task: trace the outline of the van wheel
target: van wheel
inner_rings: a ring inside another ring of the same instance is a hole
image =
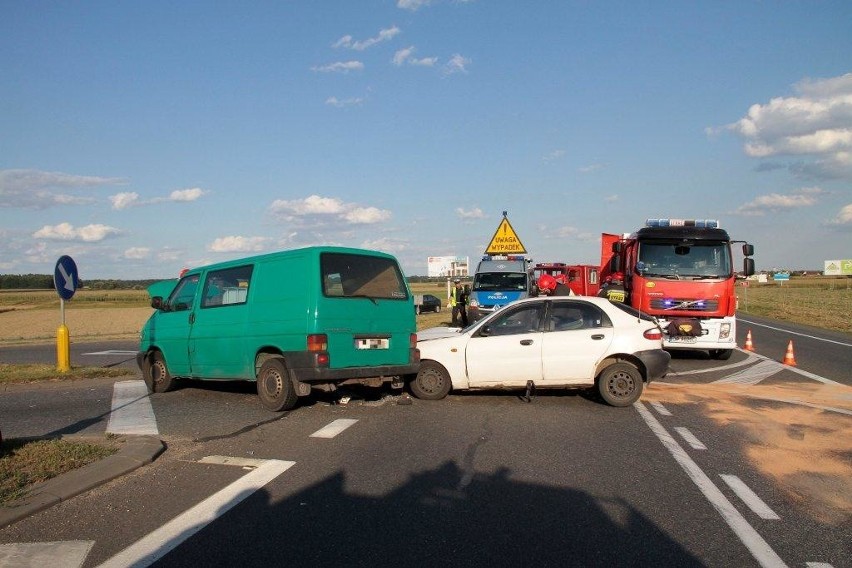
[[[284,410],[289,410],[295,407],[298,397],[289,378],[284,361],[280,358],[271,358],[264,361],[257,378],[257,390],[261,403],[266,409],[276,412]]]
[[[161,352],[155,351],[149,355],[148,363],[143,376],[149,391],[153,393],[160,393],[167,392],[174,389],[176,381],[169,371],[164,358]]]
[[[416,398],[426,400],[438,400],[446,397],[451,389],[451,380],[445,369],[441,366],[433,362],[423,362],[417,375],[411,380],[410,385],[411,392]]]
[[[639,399],[643,390],[643,379],[637,367],[628,363],[621,362],[611,365],[603,370],[598,377],[597,383],[599,392],[606,403],[616,407],[623,407],[631,405]]]

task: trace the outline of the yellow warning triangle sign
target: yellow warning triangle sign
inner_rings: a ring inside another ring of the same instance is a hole
[[[512,254],[526,254],[526,250],[505,215],[486,249],[485,254],[493,255]]]

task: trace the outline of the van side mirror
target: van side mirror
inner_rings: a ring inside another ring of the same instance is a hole
[[[753,258],[744,258],[743,263],[743,272],[744,276],[752,276],[755,272],[755,263]]]
[[[151,307],[155,309],[160,310],[162,309],[164,304],[163,299],[161,296],[155,296],[151,298]]]
[[[744,257],[745,256],[752,256],[754,253],[754,246],[751,244],[745,243],[747,244],[743,244],[742,248]]]

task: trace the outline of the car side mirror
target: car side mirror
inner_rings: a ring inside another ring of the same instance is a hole
[[[488,325],[484,325],[479,331],[478,335],[481,337],[486,337],[490,335],[491,333],[491,327]]]

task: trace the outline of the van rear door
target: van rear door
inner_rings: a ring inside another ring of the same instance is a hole
[[[410,363],[410,336],[417,330],[412,298],[403,275],[395,259],[391,256],[338,252],[324,252],[320,256],[322,294],[318,301],[316,332],[327,335],[331,369],[362,367],[379,367],[389,365],[406,365]]]

